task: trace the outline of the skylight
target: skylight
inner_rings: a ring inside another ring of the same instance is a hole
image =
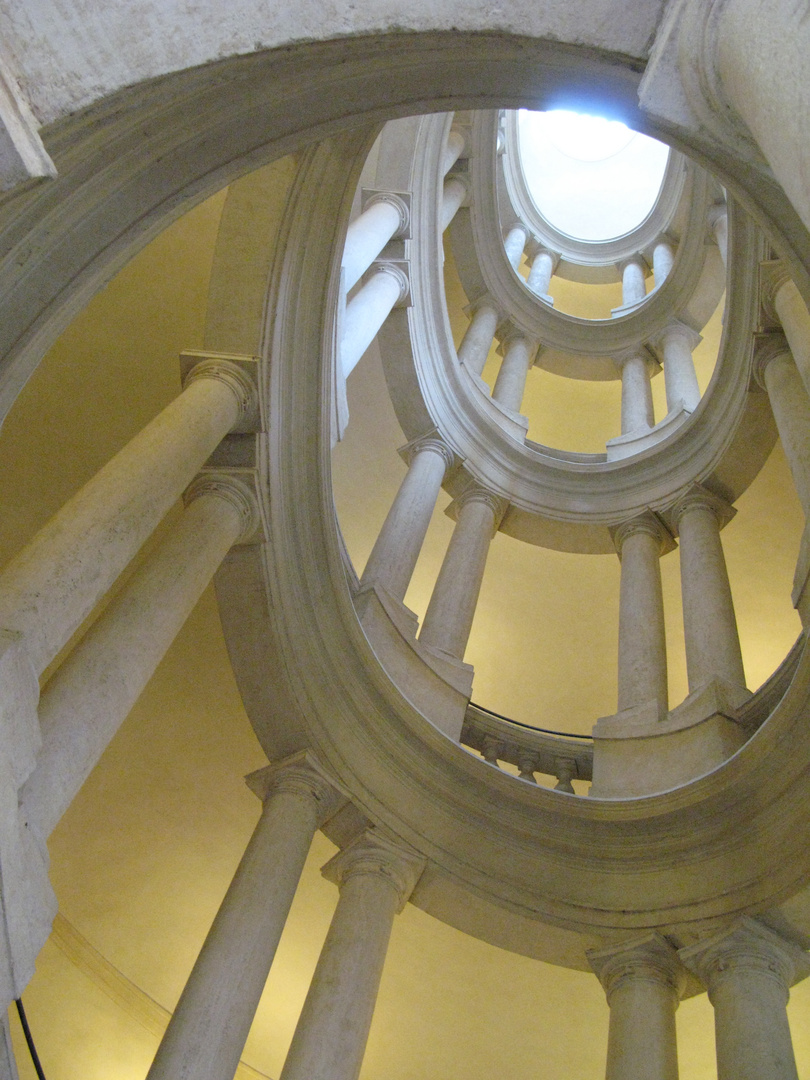
[[[651,211],[659,194],[669,155],[667,146],[632,130],[620,122],[563,110],[540,112],[521,110],[518,119],[520,153],[527,186],[538,210],[552,226],[574,238],[587,241],[605,241],[624,235],[639,226]]]

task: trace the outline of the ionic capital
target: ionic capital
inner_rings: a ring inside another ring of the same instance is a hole
[[[407,262],[377,261],[372,265],[371,274],[387,274],[394,278],[399,287],[399,294],[393,306],[402,306],[408,300],[410,292],[409,276]]]
[[[639,346],[611,356],[620,373],[628,362],[635,360],[641,360],[649,370],[651,377],[661,371],[662,367],[658,359],[648,346],[644,345]]]
[[[503,229],[503,234],[504,242],[508,237],[508,236],[517,230],[521,230],[524,235],[524,245],[529,239],[531,234],[527,226],[522,221],[516,221]]]
[[[316,808],[318,823],[322,824],[334,815],[346,799],[310,751],[305,750],[249,774],[245,779],[248,786],[263,802],[277,793],[288,793],[313,802]]]
[[[542,242],[538,237],[531,235],[528,241],[525,249],[527,254],[532,260],[543,254],[550,257],[552,265],[552,273],[557,267],[561,258],[561,253],[555,251]]]
[[[725,201],[717,201],[708,209],[707,220],[709,226],[713,232],[723,218],[728,218],[728,207]]]
[[[363,212],[376,203],[383,203],[393,206],[399,217],[399,222],[391,238],[402,239],[408,237],[410,224],[410,196],[389,191],[376,191],[364,190],[362,202]]]
[[[239,417],[232,430],[244,431],[257,430],[259,426],[259,404],[258,391],[254,381],[243,367],[232,359],[213,354],[198,361],[187,371],[182,383],[183,390],[193,382],[202,379],[213,379],[226,385],[233,392],[239,407]]]
[[[698,484],[694,484],[682,495],[668,512],[666,516],[677,534],[680,520],[685,513],[695,509],[709,511],[715,516],[719,528],[723,528],[736,514],[736,509],[728,502]]]
[[[369,828],[333,857],[322,869],[323,877],[341,887],[352,877],[363,876],[379,877],[391,884],[397,895],[398,911],[403,909],[425,867],[426,860],[416,852],[403,844],[391,840],[374,830]]]
[[[664,351],[668,342],[674,338],[682,340],[691,353],[703,340],[701,335],[691,327],[677,319],[673,318],[659,331],[649,339],[649,345],[657,351],[660,356]]]
[[[773,324],[780,327],[781,323],[776,307],[776,298],[782,287],[793,281],[792,277],[786,264],[780,258],[761,263],[759,268],[760,280],[760,301],[764,316]]]
[[[772,361],[787,357],[791,363],[795,362],[785,335],[778,331],[772,331],[755,335],[752,374],[754,381],[761,387],[767,391],[767,386],[765,380],[765,373],[768,366]]]
[[[498,322],[501,322],[504,317],[503,313],[494,299],[487,292],[476,299],[463,308],[464,313],[471,319],[477,314],[479,310],[489,310],[494,314]]]
[[[261,517],[255,492],[242,480],[232,473],[224,471],[220,472],[211,470],[198,474],[186,490],[183,497],[185,504],[189,505],[198,498],[210,495],[226,500],[235,507],[240,517],[240,531],[236,543],[243,544],[255,539],[261,528]]]
[[[460,460],[446,443],[437,430],[433,430],[425,435],[411,441],[397,451],[409,467],[416,456],[424,452],[434,453],[442,457],[445,462],[445,473],[449,472],[459,464]]]
[[[652,536],[657,542],[659,556],[673,550],[676,546],[671,533],[659,517],[651,511],[647,510],[636,516],[621,523],[610,530],[618,555],[621,560],[623,544],[631,535],[644,534]]]
[[[447,509],[448,515],[457,520],[461,510],[467,505],[473,503],[480,503],[489,507],[492,512],[494,520],[493,531],[497,531],[509,505],[509,500],[493,492],[473,480],[461,493]]]
[[[630,982],[651,984],[664,987],[672,992],[677,1000],[682,995],[686,982],[686,971],[679,959],[677,951],[656,931],[606,949],[587,951],[587,959],[603,986],[609,1005],[616,990]]]
[[[738,974],[758,974],[774,981],[783,991],[786,1002],[790,986],[810,975],[810,957],[797,945],[785,939],[755,919],[743,917],[736,924],[711,937],[679,951],[678,955],[685,967],[694,973],[707,988],[710,1000],[719,987]]]
[[[626,268],[631,265],[638,266],[646,276],[651,269],[647,260],[641,251],[629,256],[616,264],[619,273],[623,275]]]

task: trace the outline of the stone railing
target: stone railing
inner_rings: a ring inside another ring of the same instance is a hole
[[[504,718],[471,702],[467,709],[460,739],[462,744],[479,752],[488,763],[500,767],[501,761],[519,768],[519,778],[536,783],[535,773],[557,778],[556,790],[574,794],[572,779],[588,781],[592,780],[593,754],[593,739],[589,736],[571,735],[537,728]]]

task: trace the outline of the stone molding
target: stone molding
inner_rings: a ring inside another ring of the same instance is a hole
[[[261,531],[261,516],[255,492],[242,480],[232,472],[210,470],[200,473],[186,490],[184,494],[184,501],[186,505],[205,495],[212,495],[230,502],[236,509],[240,517],[241,526],[237,544],[251,543]]]
[[[346,881],[353,877],[368,875],[383,878],[393,887],[397,895],[398,911],[402,911],[426,866],[426,860],[411,848],[389,839],[374,829],[368,829],[355,839],[324,865],[321,872],[325,878],[342,888]]]
[[[325,771],[310,750],[305,750],[248,774],[245,778],[246,785],[265,803],[276,793],[288,793],[314,802],[317,809],[319,827],[331,818],[348,801],[334,779]]]
[[[392,206],[397,210],[399,217],[399,223],[391,239],[410,239],[410,193],[363,188],[361,206],[363,212],[376,203],[386,203]]]
[[[259,398],[256,380],[248,375],[242,363],[237,363],[235,358],[220,354],[187,353],[182,354],[181,361],[197,360],[185,371],[182,381],[183,390],[197,379],[209,378],[223,383],[233,392],[239,407],[239,417],[232,430],[243,432],[258,430],[260,413],[259,406]],[[250,363],[256,370],[258,362],[253,358],[243,357],[240,361]]]
[[[433,431],[410,441],[398,450],[400,457],[410,466],[415,456],[425,451],[436,453],[444,459],[446,468],[445,476],[460,465],[459,458],[440,435],[435,428]]]
[[[629,982],[651,984],[664,987],[672,991],[677,1001],[683,994],[687,981],[687,972],[676,951],[659,932],[651,932],[640,937],[603,949],[586,951],[587,958],[605,991],[609,1006],[614,993]]]
[[[611,533],[618,556],[621,560],[623,546],[628,537],[638,533],[645,533],[655,538],[658,542],[660,556],[674,550],[676,545],[671,533],[659,516],[653,512],[648,510],[622,523],[612,529]]]
[[[717,989],[725,982],[739,973],[755,973],[774,980],[784,992],[786,1003],[790,987],[810,975],[810,956],[795,943],[788,941],[755,919],[745,916],[730,927],[711,937],[679,951],[678,955],[685,967],[694,973],[707,988],[710,1000]]]
[[[760,387],[767,392],[767,386],[765,380],[765,372],[769,364],[774,360],[787,356],[791,363],[795,363],[792,352],[785,335],[780,331],[770,331],[756,334],[754,338],[754,344],[752,368],[752,379]]]
[[[737,511],[731,504],[699,484],[695,484],[688,491],[684,493],[665,515],[667,523],[677,536],[679,522],[683,514],[694,508],[710,510],[714,515],[721,530],[736,515]]]

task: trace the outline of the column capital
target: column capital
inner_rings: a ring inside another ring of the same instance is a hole
[[[240,532],[236,544],[248,543],[256,539],[261,530],[261,516],[255,492],[246,483],[231,472],[209,470],[198,474],[183,494],[184,503],[188,506],[194,501],[204,495],[214,495],[231,503],[240,515]]]
[[[707,215],[707,221],[710,228],[714,231],[720,220],[724,217],[728,218],[728,207],[726,201],[715,201],[709,209]]]
[[[787,265],[780,258],[761,263],[759,269],[760,293],[760,301],[763,313],[769,322],[775,326],[780,327],[781,323],[776,307],[776,298],[781,288],[793,280]]]
[[[688,973],[679,959],[678,952],[658,932],[652,932],[601,950],[588,950],[586,954],[589,962],[603,987],[609,1004],[612,996],[618,988],[630,981],[661,985],[671,990],[678,1000],[683,993]]]
[[[373,263],[366,280],[370,280],[374,276],[378,274],[386,274],[394,278],[399,286],[399,294],[393,306],[404,306],[409,299],[410,295],[409,264],[405,261],[381,260]]]
[[[496,316],[498,323],[500,323],[504,317],[502,310],[497,303],[489,293],[484,293],[471,302],[463,308],[464,312],[471,320],[480,309],[489,308]]]
[[[784,991],[786,1001],[789,988],[810,974],[810,956],[794,943],[787,940],[757,920],[744,916],[731,926],[696,944],[679,950],[678,955],[685,967],[696,975],[707,988],[711,1000],[714,993],[726,980],[739,972],[760,974],[775,981]]]
[[[460,464],[460,459],[443,439],[436,428],[424,435],[410,441],[398,450],[400,456],[409,466],[417,455],[425,451],[437,454],[443,458],[448,472]]]
[[[638,359],[642,360],[648,368],[651,376],[655,375],[662,370],[662,366],[658,359],[652,351],[647,345],[639,345],[638,347],[629,349],[611,356],[619,372],[621,372],[625,364],[633,360]]]
[[[525,250],[527,254],[532,260],[542,254],[548,255],[552,262],[552,270],[555,270],[561,259],[561,253],[554,250],[544,243],[534,234],[530,234]]]
[[[460,510],[469,503],[478,502],[488,506],[492,510],[494,517],[494,531],[497,531],[504,516],[509,506],[509,500],[486,488],[473,480],[454,500],[447,509],[447,514],[454,520],[458,520]]]
[[[509,234],[518,229],[523,231],[525,238],[525,242],[528,242],[531,236],[530,229],[522,222],[517,220],[503,229],[503,237],[505,241]]]
[[[752,376],[756,384],[767,391],[765,379],[765,372],[771,361],[787,356],[793,364],[793,356],[785,335],[780,331],[771,331],[763,333],[755,334],[752,369]]]
[[[647,260],[642,252],[637,252],[615,264],[620,274],[623,274],[625,269],[631,265],[639,266],[646,275],[651,269]]]
[[[393,841],[373,829],[367,829],[327,862],[322,869],[323,876],[341,888],[350,877],[369,875],[382,878],[392,885],[396,892],[398,900],[398,912],[404,908],[426,865],[424,857],[400,842]]]
[[[536,351],[538,347],[538,343],[536,339],[532,339],[521,329],[510,320],[503,325],[498,334],[499,345],[496,351],[499,355],[504,356],[511,346],[519,342],[524,342],[530,354]]]
[[[246,432],[260,430],[259,396],[256,381],[258,369],[258,359],[253,357],[239,357],[226,354],[188,352],[181,353],[181,364],[185,371],[182,380],[182,388],[186,389],[192,382],[202,379],[213,379],[226,385],[233,392],[239,407],[239,417],[231,431]]]
[[[677,536],[680,518],[691,509],[702,509],[711,511],[717,520],[719,528],[723,528],[736,514],[736,509],[732,505],[699,484],[693,484],[675,503],[666,514],[666,519]]]
[[[676,545],[671,533],[659,516],[651,511],[647,510],[640,514],[619,524],[610,530],[620,560],[623,546],[628,537],[638,533],[648,534],[657,540],[659,556],[675,549]]]
[[[649,345],[660,354],[664,350],[666,341],[671,337],[679,337],[684,340],[691,353],[698,346],[703,339],[699,333],[689,326],[676,318],[673,318],[661,329],[654,334],[649,340]]]
[[[330,819],[347,800],[334,781],[308,749],[252,772],[245,777],[246,784],[263,803],[275,793],[291,793],[313,801],[317,809],[319,826]]]
[[[383,203],[393,206],[399,216],[399,222],[391,238],[396,239],[403,239],[408,238],[410,229],[410,193],[399,193],[391,191],[376,190],[364,188],[362,192],[362,210],[364,211],[376,203]]]

